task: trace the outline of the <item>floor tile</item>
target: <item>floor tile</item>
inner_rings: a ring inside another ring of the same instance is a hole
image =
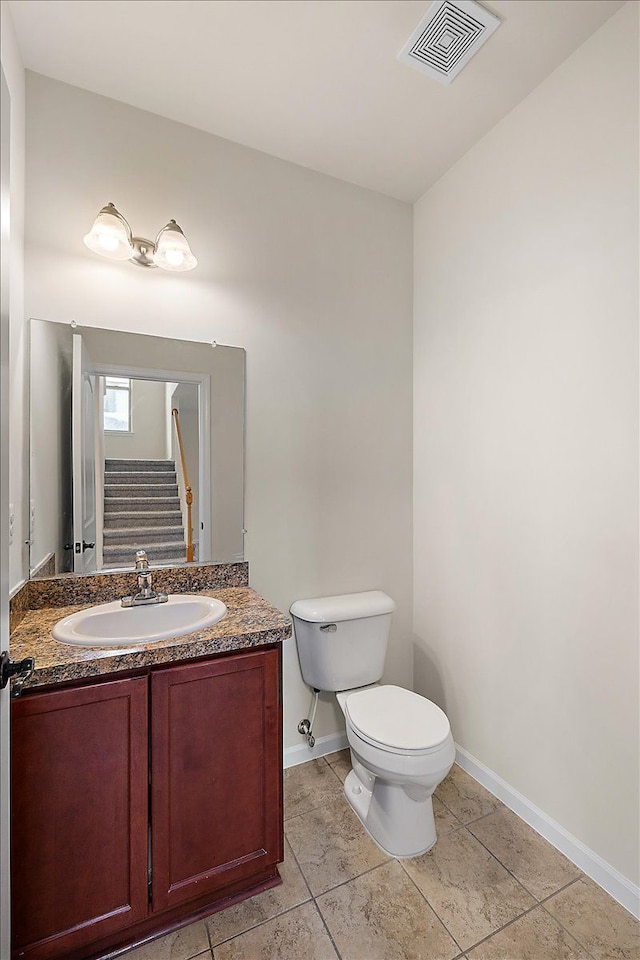
[[[204,955],[202,960],[210,960],[209,940],[204,922],[200,921],[177,930],[133,950],[125,954],[123,960],[190,960],[194,957]]]
[[[341,784],[332,770],[322,757],[284,770],[284,819],[295,817],[340,796],[342,792]]]
[[[459,948],[398,863],[393,860],[319,897],[317,904],[338,950],[343,960],[448,960],[459,955]]]
[[[539,901],[546,898],[581,875],[580,870],[522,820],[509,810],[506,808],[468,825],[468,829]]]
[[[467,960],[590,960],[588,953],[564,930],[562,926],[547,913],[543,907],[537,907],[470,951]]]
[[[315,905],[308,903],[294,909],[228,941],[214,948],[214,960],[288,960],[337,960],[337,955]]]
[[[443,836],[460,827],[461,823],[447,807],[435,795],[432,799],[434,816],[436,828],[437,838]]]
[[[435,791],[435,796],[439,798],[460,821],[468,823],[503,808],[503,804],[455,763],[450,773]]]
[[[491,934],[535,904],[534,899],[476,839],[463,828],[440,838],[432,850],[418,858],[402,861],[402,866],[420,889],[451,934],[464,950]]]
[[[229,939],[310,899],[309,891],[287,841],[285,839],[285,861],[278,866],[283,883],[213,915],[205,921],[209,932],[212,946]]]
[[[340,798],[302,816],[286,821],[285,832],[312,893],[315,896],[372,868],[389,859],[368,836],[361,823],[344,798]]]
[[[325,760],[329,763],[333,770],[343,783],[352,767],[351,762],[350,749],[345,749],[325,756]]]
[[[592,881],[584,877],[545,902],[545,907],[591,954],[597,960],[638,960],[640,956],[640,922]]]

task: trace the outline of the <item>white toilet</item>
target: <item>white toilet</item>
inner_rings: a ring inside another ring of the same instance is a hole
[[[344,714],[352,764],[344,786],[346,797],[372,838],[383,851],[396,857],[413,857],[428,851],[437,840],[432,807],[432,793],[452,768],[455,755],[454,743],[447,717],[439,707],[422,696],[400,687],[378,683],[382,675],[394,601],[382,591],[369,592],[295,601],[291,608],[302,673],[305,682],[316,690],[337,692],[337,699]]]

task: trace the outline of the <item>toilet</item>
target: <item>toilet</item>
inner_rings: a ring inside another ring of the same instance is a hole
[[[380,590],[295,601],[291,608],[302,675],[306,683],[317,691],[333,691],[344,714],[353,767],[345,780],[344,791],[348,801],[371,837],[385,853],[402,858],[416,857],[430,849],[437,840],[432,805],[432,794],[451,769],[455,756],[454,742],[446,715],[438,706],[422,696],[399,686],[380,684],[395,601]]]

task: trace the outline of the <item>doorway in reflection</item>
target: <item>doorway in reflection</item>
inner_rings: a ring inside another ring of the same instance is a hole
[[[102,439],[96,448],[100,458],[96,474],[102,478],[102,490],[96,485],[102,508],[102,530],[96,529],[96,568],[109,569],[130,565],[136,550],[145,550],[151,562],[164,563],[199,560],[199,535],[204,526],[199,514],[199,447],[200,416],[198,384],[120,376],[102,376],[97,378]]]

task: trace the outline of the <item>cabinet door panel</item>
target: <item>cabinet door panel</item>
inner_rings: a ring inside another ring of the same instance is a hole
[[[12,930],[15,956],[35,958],[64,957],[71,949],[121,929],[148,915],[147,864],[148,770],[147,717],[148,685],[146,678],[127,678],[80,688],[28,695],[12,703]]]
[[[281,860],[281,727],[279,693],[279,650],[265,650],[159,671],[152,676],[152,797],[153,909],[164,909],[218,890]]]

